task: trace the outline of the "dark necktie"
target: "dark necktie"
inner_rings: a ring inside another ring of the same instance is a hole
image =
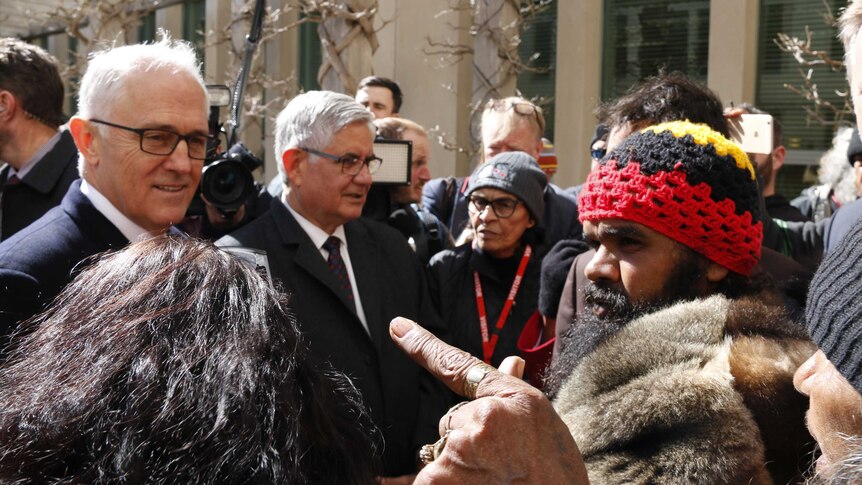
[[[355,311],[355,304],[352,289],[346,267],[340,253],[340,239],[334,236],[330,236],[322,246],[329,254],[327,261],[330,269],[336,277],[339,288],[350,303],[351,309]]]
[[[17,174],[13,175],[7,179],[6,184],[8,186],[18,185],[20,183],[20,179],[18,178]]]

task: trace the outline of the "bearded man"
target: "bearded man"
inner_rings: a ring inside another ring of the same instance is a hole
[[[686,122],[671,122],[650,127],[630,137],[591,173],[580,196],[579,206],[585,237],[596,252],[584,271],[590,281],[585,290],[586,310],[566,333],[548,380],[558,410],[582,452],[591,483],[786,483],[799,480],[805,465],[805,443],[812,439],[804,430],[805,403],[793,393],[792,378],[795,369],[815,351],[803,328],[789,319],[765,277],[750,277],[760,257],[763,231],[754,168],[738,146],[707,126]]]

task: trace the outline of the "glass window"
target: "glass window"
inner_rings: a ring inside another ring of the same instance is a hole
[[[604,0],[603,62],[602,71],[602,99],[613,99],[627,92],[629,88],[663,68],[667,71],[680,71],[697,81],[705,84],[707,80],[710,0]]]
[[[138,36],[139,42],[151,41],[155,40],[156,25],[155,18],[155,11],[151,11],[140,19],[141,23],[138,29]]]
[[[300,88],[305,91],[321,89],[317,79],[318,72],[322,63],[322,48],[319,36],[317,32],[318,25],[316,22],[302,23],[299,28],[299,41],[298,45],[299,53],[299,76]]]
[[[206,0],[186,0],[183,5],[183,38],[193,44],[198,58],[202,64],[202,71],[204,71],[203,64],[205,58],[204,54],[204,50],[206,26]]]
[[[812,33],[812,48],[826,51],[834,60],[843,57],[843,47],[836,37],[836,29],[825,24],[823,16],[826,10],[822,2],[807,0],[761,0],[756,100],[756,106],[768,112],[781,121],[784,131],[784,142],[788,149],[809,150],[826,150],[831,144],[833,129],[814,121],[809,121],[804,107],[814,107],[811,103],[786,88],[786,84],[800,86],[803,82],[801,71],[803,67],[789,54],[781,51],[775,43],[778,32],[805,39],[805,27],[809,27]],[[836,94],[836,90],[846,91],[847,87],[844,72],[832,72],[828,67],[814,69],[813,79],[816,83],[821,98],[842,106],[845,101]],[[847,3],[843,0],[826,0],[834,14]]]
[[[547,69],[547,72],[538,73],[525,71],[519,74],[517,82],[517,88],[526,99],[538,98],[546,120],[545,136],[554,141],[554,113],[555,73],[554,64],[556,57],[557,1],[553,0],[545,10],[531,20],[522,34],[519,49],[519,54],[523,62],[528,62],[536,68]],[[532,56],[537,56],[531,61]]]

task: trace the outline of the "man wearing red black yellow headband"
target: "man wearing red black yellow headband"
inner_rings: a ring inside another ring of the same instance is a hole
[[[805,469],[805,443],[811,439],[804,430],[805,403],[789,387],[796,367],[814,351],[802,327],[789,319],[767,281],[751,273],[760,258],[762,231],[754,168],[738,146],[707,126],[683,121],[652,126],[630,137],[592,172],[580,196],[579,207],[586,240],[597,251],[584,272],[590,281],[585,290],[586,310],[563,337],[562,348],[548,376],[549,391],[555,395],[555,406],[579,446],[592,483],[787,483]]]

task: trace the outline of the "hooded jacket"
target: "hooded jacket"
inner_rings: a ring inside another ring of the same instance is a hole
[[[554,406],[570,429],[583,455],[592,484],[690,483],[705,484],[781,484],[798,481],[810,460],[806,455],[813,441],[803,425],[807,399],[795,391],[791,381],[796,368],[816,350],[802,327],[791,322],[779,308],[751,299],[729,300],[721,296],[680,303],[636,319],[598,345],[578,362],[557,393]]]

